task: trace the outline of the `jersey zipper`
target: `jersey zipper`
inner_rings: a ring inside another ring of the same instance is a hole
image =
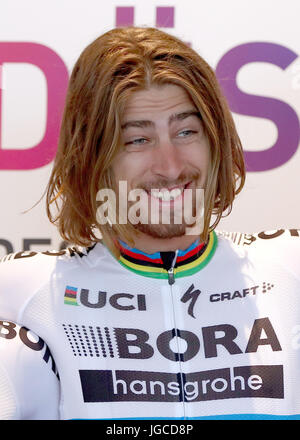
[[[169,285],[173,285],[175,283],[174,268],[176,261],[178,253],[178,248],[175,252],[175,255],[170,268],[168,271],[168,281]]]
[[[180,352],[179,345],[177,329],[176,316],[174,300],[173,294],[174,294],[172,286],[175,282],[174,268],[179,250],[176,250],[175,253],[171,266],[168,271],[168,283],[170,286],[170,291],[172,307],[173,319],[174,325],[174,329],[176,332],[176,340],[177,350],[178,354]],[[181,380],[181,390],[182,396],[185,396],[184,395],[184,390],[183,377],[184,377],[182,369],[181,361],[180,359],[178,364],[179,368],[179,373]],[[183,397],[182,406],[182,413],[183,419],[186,419],[186,415],[184,397]]]

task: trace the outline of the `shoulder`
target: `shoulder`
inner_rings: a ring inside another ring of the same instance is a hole
[[[19,317],[24,306],[37,291],[51,281],[55,277],[58,272],[61,274],[68,271],[81,269],[91,264],[98,259],[97,253],[93,252],[95,245],[88,248],[71,247],[58,251],[53,251],[39,252],[27,251],[19,252],[7,255],[1,258],[0,265],[0,318],[20,322]]]
[[[91,250],[96,246],[96,243],[91,246],[86,248],[82,247],[75,246],[66,248],[61,250],[49,250],[44,252],[26,251],[20,251],[15,253],[7,254],[0,258],[0,264],[1,264],[18,260],[25,261],[34,261],[35,263],[38,261],[50,261],[48,258],[65,261],[72,260],[73,257],[76,261],[76,257],[81,258],[88,255]]]
[[[253,233],[235,232],[215,231],[219,239],[226,239],[233,244],[247,248],[254,248],[263,246],[265,249],[270,248],[274,246],[289,246],[300,247],[300,229],[279,229],[277,230],[269,230]]]
[[[105,247],[100,243],[94,243],[89,247],[71,246],[61,250],[49,250],[44,252],[26,251],[21,251],[5,255],[0,258],[0,268],[9,268],[12,262],[21,267],[27,268],[31,266],[33,267],[46,265],[51,267],[51,263],[56,264],[60,263],[65,264],[79,264],[98,257],[104,256],[105,252]]]
[[[279,229],[277,230],[269,230],[253,233],[228,232],[220,231],[216,231],[220,243],[221,242],[227,242],[228,245],[234,248],[247,250],[251,253],[258,253],[262,255],[270,255],[270,257],[276,258],[280,253],[291,259],[293,255],[300,255],[300,229]]]
[[[300,279],[300,229],[280,229],[276,230],[268,230],[255,233],[248,233],[230,232],[216,231],[220,245],[222,242],[224,247],[230,248],[236,253],[242,253],[248,257],[256,260],[257,261],[261,260],[270,264],[276,263],[282,267],[287,271],[291,272],[296,278]]]

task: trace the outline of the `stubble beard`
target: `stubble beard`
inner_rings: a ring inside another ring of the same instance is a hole
[[[186,224],[161,224],[163,223],[157,224],[149,224],[137,223],[139,224],[133,225],[136,230],[154,238],[159,238],[166,239],[176,237],[180,237],[186,234]]]
[[[175,215],[173,207],[170,210],[170,222],[166,224],[162,222],[162,214],[160,211],[159,219],[159,223],[157,224],[149,222],[145,223],[140,222],[136,224],[132,225],[136,230],[153,238],[165,239],[169,239],[175,237],[181,237],[186,235],[187,229],[195,226],[195,222],[192,224],[186,224],[183,213],[183,209],[184,203],[182,205],[182,213],[181,217],[182,219],[181,223],[175,222]],[[200,182],[200,177],[199,173],[194,173],[189,175],[185,175],[180,178],[175,185],[170,185],[167,181],[155,182],[157,183],[141,187],[146,191],[148,191],[152,188],[163,188],[175,186],[180,186],[181,183],[189,181],[193,182],[192,187],[193,191],[192,214],[194,217],[197,214],[196,209],[195,192],[196,188],[200,188],[200,184],[197,183]],[[152,208],[148,205],[148,210],[149,216],[151,219],[150,209]]]

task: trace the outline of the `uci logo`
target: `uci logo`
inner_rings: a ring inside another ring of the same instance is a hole
[[[111,306],[116,309],[125,311],[138,309],[136,310],[145,311],[146,309],[146,300],[145,295],[139,294],[135,295],[127,293],[116,293],[112,295],[108,298],[107,292],[103,291],[94,292],[88,289],[80,289],[80,290],[76,287],[70,286],[66,286],[65,290],[64,299],[64,303],[68,305],[76,305],[74,306],[82,305],[91,308],[95,309],[102,308],[106,305],[108,301]]]

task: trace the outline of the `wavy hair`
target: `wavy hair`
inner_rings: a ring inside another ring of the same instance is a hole
[[[120,150],[121,138],[121,120],[126,102],[133,92],[149,88],[151,85],[174,84],[180,86],[186,91],[202,116],[203,126],[209,142],[211,153],[211,163],[205,191],[205,206],[204,229],[200,236],[203,241],[207,240],[209,232],[216,227],[222,217],[231,213],[234,198],[241,190],[245,181],[245,168],[241,143],[226,101],[221,91],[213,70],[199,54],[179,39],[155,28],[130,26],[110,30],[98,38],[85,48],[74,66],[69,83],[61,126],[58,148],[49,182],[46,191],[46,207],[48,217],[51,223],[55,224],[64,240],[82,246],[88,246],[101,240],[118,259],[119,253],[117,238],[122,237],[134,246],[133,233],[136,229],[130,224],[102,225],[97,222],[97,192],[102,188],[115,188],[115,183],[111,168],[112,161]],[[55,201],[56,213],[51,212]],[[210,224],[213,214],[217,218]]]

